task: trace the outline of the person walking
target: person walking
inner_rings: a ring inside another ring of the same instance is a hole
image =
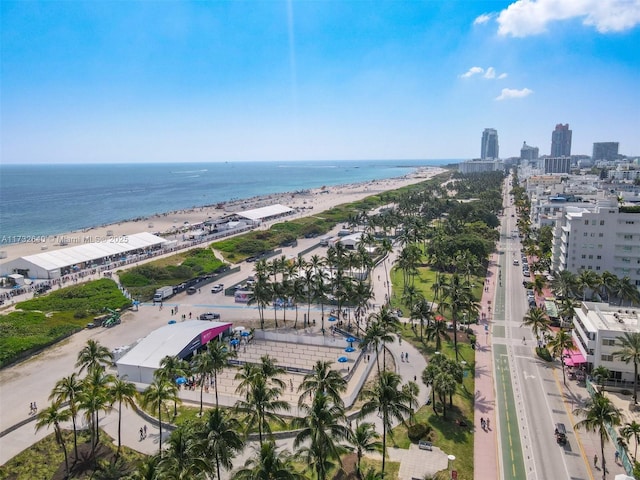
[[[596,453],[594,456],[593,462],[594,464],[595,469],[596,468],[598,468],[598,457]]]
[[[620,454],[618,450],[616,450],[615,453],[614,457],[616,465],[617,463],[618,465],[619,461]]]

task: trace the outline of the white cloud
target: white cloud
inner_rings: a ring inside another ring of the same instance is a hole
[[[480,16],[476,17],[476,18],[473,23],[474,25],[478,25],[487,23],[494,15],[495,14],[481,14]]]
[[[473,66],[465,73],[460,75],[461,78],[469,78],[475,75],[482,75],[486,79],[503,79],[507,77],[507,73],[503,73],[496,75],[495,68],[491,66],[486,68],[486,71],[483,67]]]
[[[488,67],[484,75],[484,78],[491,79],[495,78],[495,69],[492,67]]]
[[[528,96],[534,92],[528,88],[524,88],[520,90],[515,89],[503,88],[501,94],[494,99],[498,101],[519,98],[523,98]]]
[[[472,66],[468,71],[463,74],[460,75],[461,78],[468,78],[474,75],[484,73],[484,69],[482,67]]]
[[[599,33],[618,32],[630,29],[640,24],[640,0],[518,0],[499,13],[497,20],[499,25],[498,30],[499,35],[510,35],[514,37],[522,37],[544,33],[550,22],[581,18],[584,25],[593,26]]]

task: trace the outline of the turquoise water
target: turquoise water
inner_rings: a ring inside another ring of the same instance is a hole
[[[448,160],[395,161],[256,162],[131,164],[49,165],[0,165],[0,232],[3,237],[45,235],[60,233],[161,213],[259,195],[402,176],[421,166],[439,166],[453,162]]]

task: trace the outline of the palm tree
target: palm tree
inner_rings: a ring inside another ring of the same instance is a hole
[[[217,407],[212,410],[210,410],[201,430],[198,432],[200,447],[204,453],[205,458],[213,457],[216,467],[217,479],[221,479],[220,467],[230,470],[233,466],[232,460],[236,454],[242,451],[244,444],[238,432],[240,431],[240,424],[237,419],[229,416],[222,410]]]
[[[423,341],[423,333],[425,322],[426,320],[427,327],[430,326],[433,321],[435,316],[432,308],[431,303],[424,298],[421,298],[412,306],[411,311],[411,320],[417,319],[420,324],[420,340]]]
[[[628,364],[628,363],[633,362],[634,366],[634,392],[633,394],[634,404],[637,404],[637,389],[638,367],[638,363],[640,363],[640,332],[625,332],[623,336],[618,338],[619,345],[621,348],[613,353],[613,356],[618,358]]]
[[[158,480],[160,473],[160,469],[159,465],[161,457],[158,455],[150,455],[143,459],[136,469],[129,478],[129,480]]]
[[[200,388],[200,407],[199,416],[202,416],[203,410],[203,392],[205,383],[207,379],[208,375],[212,374],[214,367],[214,360],[207,350],[200,352],[194,356],[191,362],[191,368],[193,372],[199,376],[198,381]]]
[[[295,316],[294,329],[298,328],[297,327],[298,319],[298,303],[304,301],[306,294],[305,285],[305,281],[303,277],[297,277],[292,281],[291,286],[290,292],[292,299],[294,303],[295,311]]]
[[[169,438],[167,450],[159,461],[159,473],[158,478],[166,479],[185,480],[206,480],[208,471],[211,470],[207,456],[200,455],[199,446],[196,436],[194,436],[187,426],[181,426],[174,431]]]
[[[637,452],[638,444],[640,441],[640,425],[637,421],[633,420],[632,422],[628,422],[623,425],[620,429],[620,433],[623,438],[628,442],[633,436],[635,445],[634,454],[633,456],[635,461],[637,457]]]
[[[77,431],[76,420],[79,410],[79,405],[82,393],[82,382],[78,379],[78,375],[75,373],[74,373],[57,381],[49,397],[49,399],[61,404],[65,402],[68,402],[73,427],[74,445],[74,462],[78,460],[77,437]]]
[[[575,288],[576,282],[576,276],[571,272],[567,270],[563,270],[552,280],[552,288],[556,296],[565,298],[573,296]]]
[[[264,329],[264,312],[265,308],[269,303],[273,297],[272,285],[269,281],[269,276],[265,273],[259,273],[256,270],[256,281],[253,287],[251,296],[248,303],[250,305],[257,304],[260,321],[261,329]]]
[[[379,324],[383,334],[380,338],[384,350],[387,342],[391,343],[395,340],[392,335],[399,331],[400,323],[398,318],[395,313],[391,308],[389,304],[384,304],[377,313],[373,314],[373,318],[375,323]],[[386,369],[386,356],[383,354],[383,369]]]
[[[585,418],[575,425],[575,429],[584,429],[598,434],[600,438],[601,448],[602,474],[602,479],[605,480],[607,471],[606,466],[606,458],[604,452],[604,445],[608,440],[607,426],[615,427],[620,425],[622,420],[622,412],[612,403],[610,399],[597,393],[592,399],[588,399],[584,406],[574,410],[574,414]]]
[[[246,462],[244,467],[233,474],[231,478],[234,480],[305,480],[305,476],[294,469],[293,460],[289,453],[279,453],[276,448],[275,442],[271,441],[267,441],[261,444],[257,455]]]
[[[216,339],[215,341],[209,342],[207,349],[207,354],[210,358],[211,373],[213,376],[215,396],[216,408],[218,407],[218,373],[222,372],[228,365],[229,359],[237,356],[236,352],[228,349],[226,345]]]
[[[252,428],[258,428],[259,442],[263,444],[263,433],[271,434],[271,427],[270,422],[275,422],[281,424],[285,423],[281,416],[275,413],[279,411],[288,411],[290,408],[288,403],[278,399],[282,393],[282,388],[269,386],[266,379],[261,375],[255,375],[251,378],[250,383],[247,387],[247,391],[245,399],[238,400],[235,405],[236,411],[241,411],[246,414],[245,423],[247,431]]]
[[[154,372],[154,376],[160,376],[171,382],[175,383],[177,378],[187,376],[190,370],[189,363],[177,356],[165,356],[160,363],[160,368]],[[174,404],[174,419],[177,415],[177,400]]]
[[[313,372],[305,375],[302,382],[299,386],[298,391],[301,392],[298,403],[299,407],[308,398],[313,398],[320,394],[326,396],[336,405],[343,406],[341,395],[347,389],[347,383],[337,370],[331,370],[331,362],[318,360],[314,366]]]
[[[446,322],[441,318],[434,321],[427,327],[426,332],[427,336],[426,337],[428,341],[435,341],[435,345],[436,351],[441,351],[441,339],[443,338],[449,341],[449,336],[447,330]]]
[[[441,306],[449,310],[451,314],[451,318],[453,325],[454,350],[456,355],[456,362],[458,359],[457,334],[458,329],[457,324],[460,314],[470,305],[474,303],[471,289],[469,284],[463,284],[459,275],[454,272],[449,279],[449,281],[444,283],[443,288],[444,299],[442,299]]]
[[[565,361],[564,363],[565,356],[564,351],[567,350],[571,351],[576,349],[571,336],[570,333],[565,330],[561,329],[556,334],[548,343],[548,347],[550,350],[553,357],[560,358],[563,372],[563,382],[566,387],[565,366]]]
[[[451,398],[457,387],[457,383],[455,377],[450,373],[446,371],[439,371],[433,380],[432,386],[434,391],[438,393],[443,409],[443,418],[446,418],[446,399],[448,395],[451,403]]]
[[[608,271],[604,271],[601,276],[601,292],[602,296],[606,296],[608,302],[611,298],[611,297],[617,289],[617,285],[619,281],[618,277],[614,274]]]
[[[166,402],[175,402],[178,397],[178,390],[175,384],[163,378],[156,377],[143,393],[142,403],[145,408],[149,407],[158,413],[159,435],[159,454],[162,455],[162,411],[166,409]]]
[[[385,270],[385,278],[387,281],[387,298],[391,299],[390,288],[390,281],[387,268],[387,258],[393,250],[393,246],[391,242],[388,238],[384,238],[381,243],[380,250],[384,257],[383,263]]]
[[[340,463],[340,454],[344,453],[346,448],[335,442],[349,438],[350,431],[345,425],[346,420],[343,407],[332,402],[329,396],[319,393],[314,396],[311,406],[301,403],[302,416],[294,418],[293,427],[301,429],[294,439],[294,449],[300,449],[299,453],[309,464],[314,466],[317,479],[322,480],[326,479],[328,469],[332,466],[331,460],[335,459]],[[299,448],[309,439],[310,444],[301,449]]]
[[[95,366],[90,369],[88,375],[82,380],[82,391],[80,399],[80,408],[86,411],[86,416],[91,426],[92,442],[92,455],[95,454],[95,449],[99,442],[99,411],[107,412],[111,410],[109,391],[110,386],[115,379],[113,375],[105,373],[104,369],[99,366]]]
[[[79,351],[77,358],[76,367],[80,367],[79,373],[82,373],[85,369],[90,370],[97,368],[103,369],[107,366],[111,365],[113,361],[113,356],[107,348],[101,345],[96,340],[88,339],[86,346]]]
[[[610,373],[609,369],[602,365],[600,365],[593,369],[591,373],[592,377],[597,381],[600,386],[600,391],[603,395],[605,390],[604,383],[609,377]]]
[[[372,452],[382,447],[382,445],[379,441],[380,435],[375,430],[375,426],[373,423],[365,422],[363,423],[358,423],[350,439],[350,443],[355,448],[357,457],[356,472],[359,478],[362,478],[361,465],[361,461],[365,452]]]
[[[616,292],[616,296],[620,299],[619,305],[622,305],[623,301],[629,301],[629,305],[637,304],[640,303],[640,292],[628,276],[626,276],[619,280],[618,287]]]
[[[108,393],[112,400],[111,404],[118,402],[118,445],[114,462],[117,462],[120,454],[121,444],[121,430],[122,408],[123,403],[127,406],[133,408],[135,404],[136,387],[133,383],[126,381],[126,375],[121,378],[116,378],[110,386]]]
[[[56,440],[56,443],[61,446],[64,454],[65,464],[65,470],[67,477],[69,474],[69,468],[68,455],[65,442],[61,431],[60,422],[68,421],[72,415],[69,409],[62,409],[61,405],[59,401],[54,401],[50,406],[38,413],[35,427],[37,431],[44,427],[48,427],[53,426]]]
[[[385,472],[386,445],[387,433],[392,427],[392,420],[403,421],[404,416],[410,414],[410,408],[411,398],[400,388],[401,378],[396,372],[384,371],[379,374],[377,381],[372,388],[363,390],[361,393],[364,402],[361,408],[360,417],[364,417],[370,413],[377,412],[382,415],[382,424],[383,428],[382,437],[382,472]]]
[[[320,303],[321,309],[321,328],[323,333],[325,331],[324,326],[324,305],[328,294],[330,290],[329,287],[329,283],[327,282],[327,278],[326,272],[322,271],[318,271],[314,277],[314,283],[313,287],[314,297],[315,300]]]
[[[540,334],[550,330],[550,321],[543,309],[535,307],[529,310],[523,319],[523,325],[531,328],[538,341],[540,340]]]

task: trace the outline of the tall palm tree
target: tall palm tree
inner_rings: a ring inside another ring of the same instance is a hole
[[[77,373],[72,374],[57,381],[49,397],[49,399],[61,404],[67,402],[72,421],[74,441],[74,462],[78,460],[77,437],[77,429],[76,420],[79,410],[80,401],[82,393],[82,383],[79,379]]]
[[[449,372],[440,370],[435,376],[432,383],[433,389],[439,396],[443,409],[443,418],[446,418],[446,401],[448,395],[451,403],[451,398],[457,387],[457,383],[455,377]]]
[[[175,402],[178,395],[178,390],[175,384],[163,378],[156,377],[143,393],[142,399],[142,403],[145,408],[149,407],[158,413],[159,435],[159,454],[162,455],[162,411],[166,409],[166,402]]]
[[[61,422],[68,421],[71,417],[71,413],[69,409],[63,409],[59,401],[54,401],[51,405],[38,413],[35,427],[37,431],[44,427],[48,427],[53,426],[55,435],[56,441],[63,451],[65,462],[65,470],[67,477],[69,474],[69,465],[67,449],[62,434],[60,424]]]
[[[100,431],[99,428],[99,411],[109,412],[112,409],[109,396],[109,389],[115,378],[113,375],[106,373],[102,367],[98,366],[93,366],[82,382],[82,390],[80,398],[80,408],[85,410],[87,418],[91,426],[92,444],[92,455],[95,454],[95,449],[99,442]]]
[[[622,420],[622,412],[612,403],[610,399],[597,393],[592,399],[588,399],[584,406],[574,410],[574,414],[585,418],[575,425],[575,429],[584,429],[598,434],[600,438],[601,448],[602,474],[602,479],[605,480],[607,471],[606,466],[606,458],[604,452],[604,445],[608,440],[607,426],[615,427],[620,425]]]
[[[175,383],[177,378],[187,376],[190,371],[189,363],[177,356],[165,356],[160,362],[160,368],[154,372],[154,376],[160,376],[171,382]],[[174,419],[177,415],[177,400],[174,404]]]
[[[209,411],[201,430],[198,430],[199,444],[205,458],[209,458],[213,457],[216,469],[217,479],[222,478],[220,470],[221,466],[226,470],[230,470],[234,467],[232,461],[236,454],[242,451],[244,447],[244,442],[239,434],[240,430],[240,423],[236,418],[229,416],[222,410],[217,407]]]
[[[550,330],[550,321],[543,309],[535,307],[529,310],[523,319],[523,325],[531,328],[538,341],[540,340],[540,334]]]
[[[83,373],[85,369],[90,370],[97,368],[103,369],[113,363],[113,356],[109,350],[98,342],[92,339],[89,339],[84,347],[79,351],[77,358],[76,367],[80,367],[79,373]]]
[[[468,309],[469,305],[474,304],[472,292],[469,284],[462,283],[461,278],[458,274],[454,273],[443,286],[443,298],[441,304],[442,307],[448,309],[451,314],[451,318],[453,325],[454,350],[456,355],[456,362],[458,359],[457,333],[458,329],[457,323],[462,312]]]
[[[592,370],[591,375],[597,381],[600,386],[600,391],[603,395],[605,390],[604,383],[609,377],[610,373],[609,369],[602,365],[600,365]]]
[[[198,375],[198,383],[200,387],[200,408],[199,415],[202,416],[203,412],[203,394],[204,386],[208,376],[213,373],[214,365],[214,360],[207,350],[200,352],[194,356],[191,362],[191,368],[192,372]]]
[[[364,350],[372,349],[375,355],[378,374],[381,371],[379,359],[380,355],[380,347],[384,345],[387,342],[392,342],[394,338],[384,327],[379,321],[373,321],[369,326],[365,332],[365,334],[360,343],[359,347]],[[369,318],[375,318],[374,313]],[[384,356],[384,349],[383,347],[382,355]]]
[[[261,444],[256,456],[246,461],[244,468],[240,469],[231,476],[232,480],[304,480],[307,478],[302,474],[297,472],[293,464],[293,459],[289,453],[279,453],[276,448],[275,442],[271,441],[267,441]]]
[[[390,281],[387,268],[387,257],[391,254],[393,250],[393,246],[391,242],[388,238],[384,238],[381,243],[380,247],[379,247],[382,254],[384,258],[383,263],[385,270],[385,278],[387,281],[387,298],[391,299],[390,288]]]
[[[115,461],[116,463],[120,455],[121,443],[121,431],[122,409],[123,403],[127,406],[133,408],[135,405],[136,387],[133,383],[126,381],[126,375],[123,377],[114,379],[108,390],[108,394],[112,400],[111,404],[118,402],[118,445],[115,457]]]
[[[628,442],[633,436],[635,445],[634,454],[633,456],[635,461],[637,457],[637,452],[638,444],[640,441],[640,425],[637,421],[633,420],[633,421],[625,423],[620,429],[619,431],[622,437]]]
[[[273,298],[273,291],[272,286],[274,285],[270,282],[267,273],[260,273],[256,272],[256,278],[248,304],[250,305],[257,304],[260,321],[261,329],[264,329],[264,311],[266,307]]]
[[[181,426],[173,431],[167,443],[168,447],[159,462],[159,473],[158,478],[164,479],[181,480],[206,480],[210,469],[208,458],[200,454],[199,447],[196,436],[191,432],[187,426]]]
[[[548,347],[550,350],[553,357],[560,358],[563,374],[563,382],[566,386],[565,365],[565,358],[564,351],[566,350],[571,351],[576,349],[570,333],[563,329],[561,329],[556,334],[548,343]]]
[[[294,418],[293,427],[301,429],[294,439],[294,449],[300,449],[301,456],[306,459],[308,464],[314,466],[317,480],[326,480],[328,470],[332,465],[331,460],[336,460],[340,463],[340,455],[345,452],[345,448],[336,441],[348,439],[350,432],[345,424],[346,420],[343,407],[332,402],[328,395],[318,393],[314,397],[310,406],[304,403],[300,405],[302,416]],[[301,449],[300,448],[308,439],[309,445]]]
[[[384,304],[377,313],[373,314],[374,321],[379,324],[382,330],[383,334],[380,338],[382,342],[383,349],[386,348],[386,342],[391,343],[395,340],[392,335],[399,332],[400,327],[400,323],[396,314],[391,308],[389,304]],[[386,356],[383,355],[383,369],[386,369]],[[392,340],[388,340],[390,336]]]
[[[305,375],[302,382],[299,386],[298,391],[301,392],[298,403],[298,405],[302,405],[308,398],[313,398],[318,395],[322,395],[326,396],[336,405],[343,406],[343,402],[341,398],[341,394],[346,391],[347,383],[338,371],[331,369],[331,362],[318,360],[314,366],[313,372]]]
[[[423,335],[425,323],[426,322],[428,328],[434,320],[435,315],[432,309],[431,303],[423,297],[418,300],[411,308],[411,320],[418,320],[420,324],[420,340],[423,341]]]
[[[137,468],[132,474],[129,478],[129,480],[158,480],[160,473],[160,469],[159,465],[161,457],[157,454],[148,456],[141,461]]]
[[[623,336],[618,338],[618,344],[621,348],[613,353],[613,356],[618,358],[628,364],[628,363],[633,362],[634,366],[634,392],[633,394],[634,404],[637,404],[637,389],[638,365],[640,362],[640,332],[625,332]]]
[[[372,387],[361,392],[361,396],[364,400],[360,414],[361,418],[373,412],[379,412],[382,417],[382,424],[383,428],[382,437],[382,472],[385,472],[386,445],[387,433],[392,427],[392,420],[403,421],[404,416],[410,414],[410,408],[411,398],[400,388],[401,378],[396,372],[384,371],[379,374],[377,381]]]
[[[561,270],[558,274],[552,281],[552,287],[554,294],[558,297],[573,297],[576,286],[576,278],[575,274],[567,270]]]
[[[266,379],[260,375],[255,375],[248,386],[245,400],[241,399],[236,402],[235,407],[236,411],[241,411],[246,415],[245,420],[247,431],[252,428],[257,428],[260,442],[262,445],[264,433],[271,435],[271,422],[282,424],[286,423],[277,412],[282,411],[288,411],[290,408],[288,403],[278,399],[282,393],[282,389],[268,384]]]
[[[294,303],[295,311],[295,316],[294,329],[297,329],[298,317],[298,303],[304,301],[306,297],[305,282],[304,277],[296,277],[292,282],[290,291],[291,297]]]
[[[225,344],[218,340],[210,341],[207,348],[207,354],[210,358],[211,373],[213,376],[215,396],[216,408],[218,407],[218,373],[222,372],[228,365],[229,359],[237,356],[237,352],[227,348]]]
[[[328,279],[326,272],[322,271],[318,271],[314,277],[314,284],[313,288],[314,294],[314,300],[320,303],[321,309],[321,327],[323,333],[325,331],[324,324],[324,308],[325,302],[330,291]]]
[[[618,277],[614,274],[608,271],[604,271],[601,276],[601,295],[609,301],[617,289],[617,285],[619,281]]]
[[[616,291],[616,295],[619,299],[619,305],[622,305],[623,301],[628,301],[629,305],[638,304],[640,303],[640,292],[628,276],[626,276],[619,280],[618,287]]]
[[[379,441],[380,435],[376,432],[374,423],[364,422],[362,423],[358,423],[349,441],[354,448],[357,456],[356,469],[356,473],[360,479],[362,478],[361,463],[364,453],[368,452],[372,452],[382,447],[382,443]]]
[[[435,341],[435,345],[436,351],[441,351],[441,339],[449,340],[450,338],[448,334],[446,322],[442,319],[436,319],[427,327],[426,332],[426,337],[428,341]]]

